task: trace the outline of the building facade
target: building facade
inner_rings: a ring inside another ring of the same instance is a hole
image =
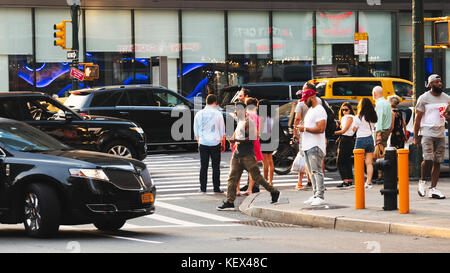
[[[294,82],[307,80],[312,77],[313,67],[317,65],[348,64],[357,75],[394,76],[412,80],[412,46],[411,1],[359,0],[345,1],[265,1],[147,0],[82,0],[79,15],[79,50],[80,62],[98,64],[100,68],[100,79],[80,82],[79,87],[149,83],[158,84],[159,62],[161,56],[167,56],[168,88],[176,91],[187,97],[218,91],[226,86],[257,82]],[[31,90],[62,95],[72,88],[72,81],[69,75],[70,63],[66,51],[54,45],[53,25],[64,20],[71,20],[70,6],[64,0],[0,0],[0,91],[14,91]],[[446,88],[450,88],[450,50],[439,49],[425,51],[425,74],[437,73],[443,76]],[[450,3],[446,0],[424,0],[425,17],[450,16]],[[368,55],[354,55],[354,35],[357,31],[368,33]],[[431,23],[426,23],[424,30],[425,44],[431,45],[433,33]],[[70,23],[68,29],[68,46],[72,44]]]

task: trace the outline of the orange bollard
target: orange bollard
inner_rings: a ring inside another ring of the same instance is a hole
[[[355,193],[355,209],[364,209],[365,207],[365,182],[364,171],[365,163],[364,159],[365,153],[364,149],[355,149],[353,150],[354,154],[354,169],[355,175],[354,173]]]
[[[399,213],[404,214],[409,213],[409,149],[397,149],[398,157],[398,180],[399,202]]]

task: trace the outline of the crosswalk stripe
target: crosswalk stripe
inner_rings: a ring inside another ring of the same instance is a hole
[[[170,217],[165,216],[158,214],[155,214],[151,215],[143,216],[146,218],[164,222],[178,225],[191,226],[199,226],[202,224],[198,224],[193,222],[185,221]]]
[[[173,205],[168,203],[157,201],[156,200],[155,206],[158,206],[163,208],[172,210],[201,217],[218,221],[225,222],[235,221],[237,220],[233,219],[208,213],[203,212],[179,206]]]

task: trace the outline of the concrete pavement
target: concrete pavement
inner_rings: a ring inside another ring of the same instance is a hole
[[[289,224],[325,228],[346,231],[396,234],[450,238],[450,178],[441,178],[437,188],[448,198],[439,200],[426,197],[420,197],[417,192],[417,181],[410,181],[409,193],[410,205],[410,213],[401,215],[398,211],[383,211],[384,197],[380,192],[382,185],[374,185],[372,189],[365,189],[365,209],[355,209],[355,193],[354,188],[346,189],[341,189],[329,186],[325,192],[325,205],[314,207],[302,203],[312,195],[312,189],[297,191],[293,189],[282,189],[279,202],[275,204],[270,204],[270,194],[265,191],[248,196],[240,205],[239,210],[247,215],[269,221]]]

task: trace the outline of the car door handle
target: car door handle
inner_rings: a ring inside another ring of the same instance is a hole
[[[120,111],[119,113],[123,115],[129,115],[129,112],[125,111]]]
[[[171,113],[169,112],[161,112],[162,115],[169,115]]]

